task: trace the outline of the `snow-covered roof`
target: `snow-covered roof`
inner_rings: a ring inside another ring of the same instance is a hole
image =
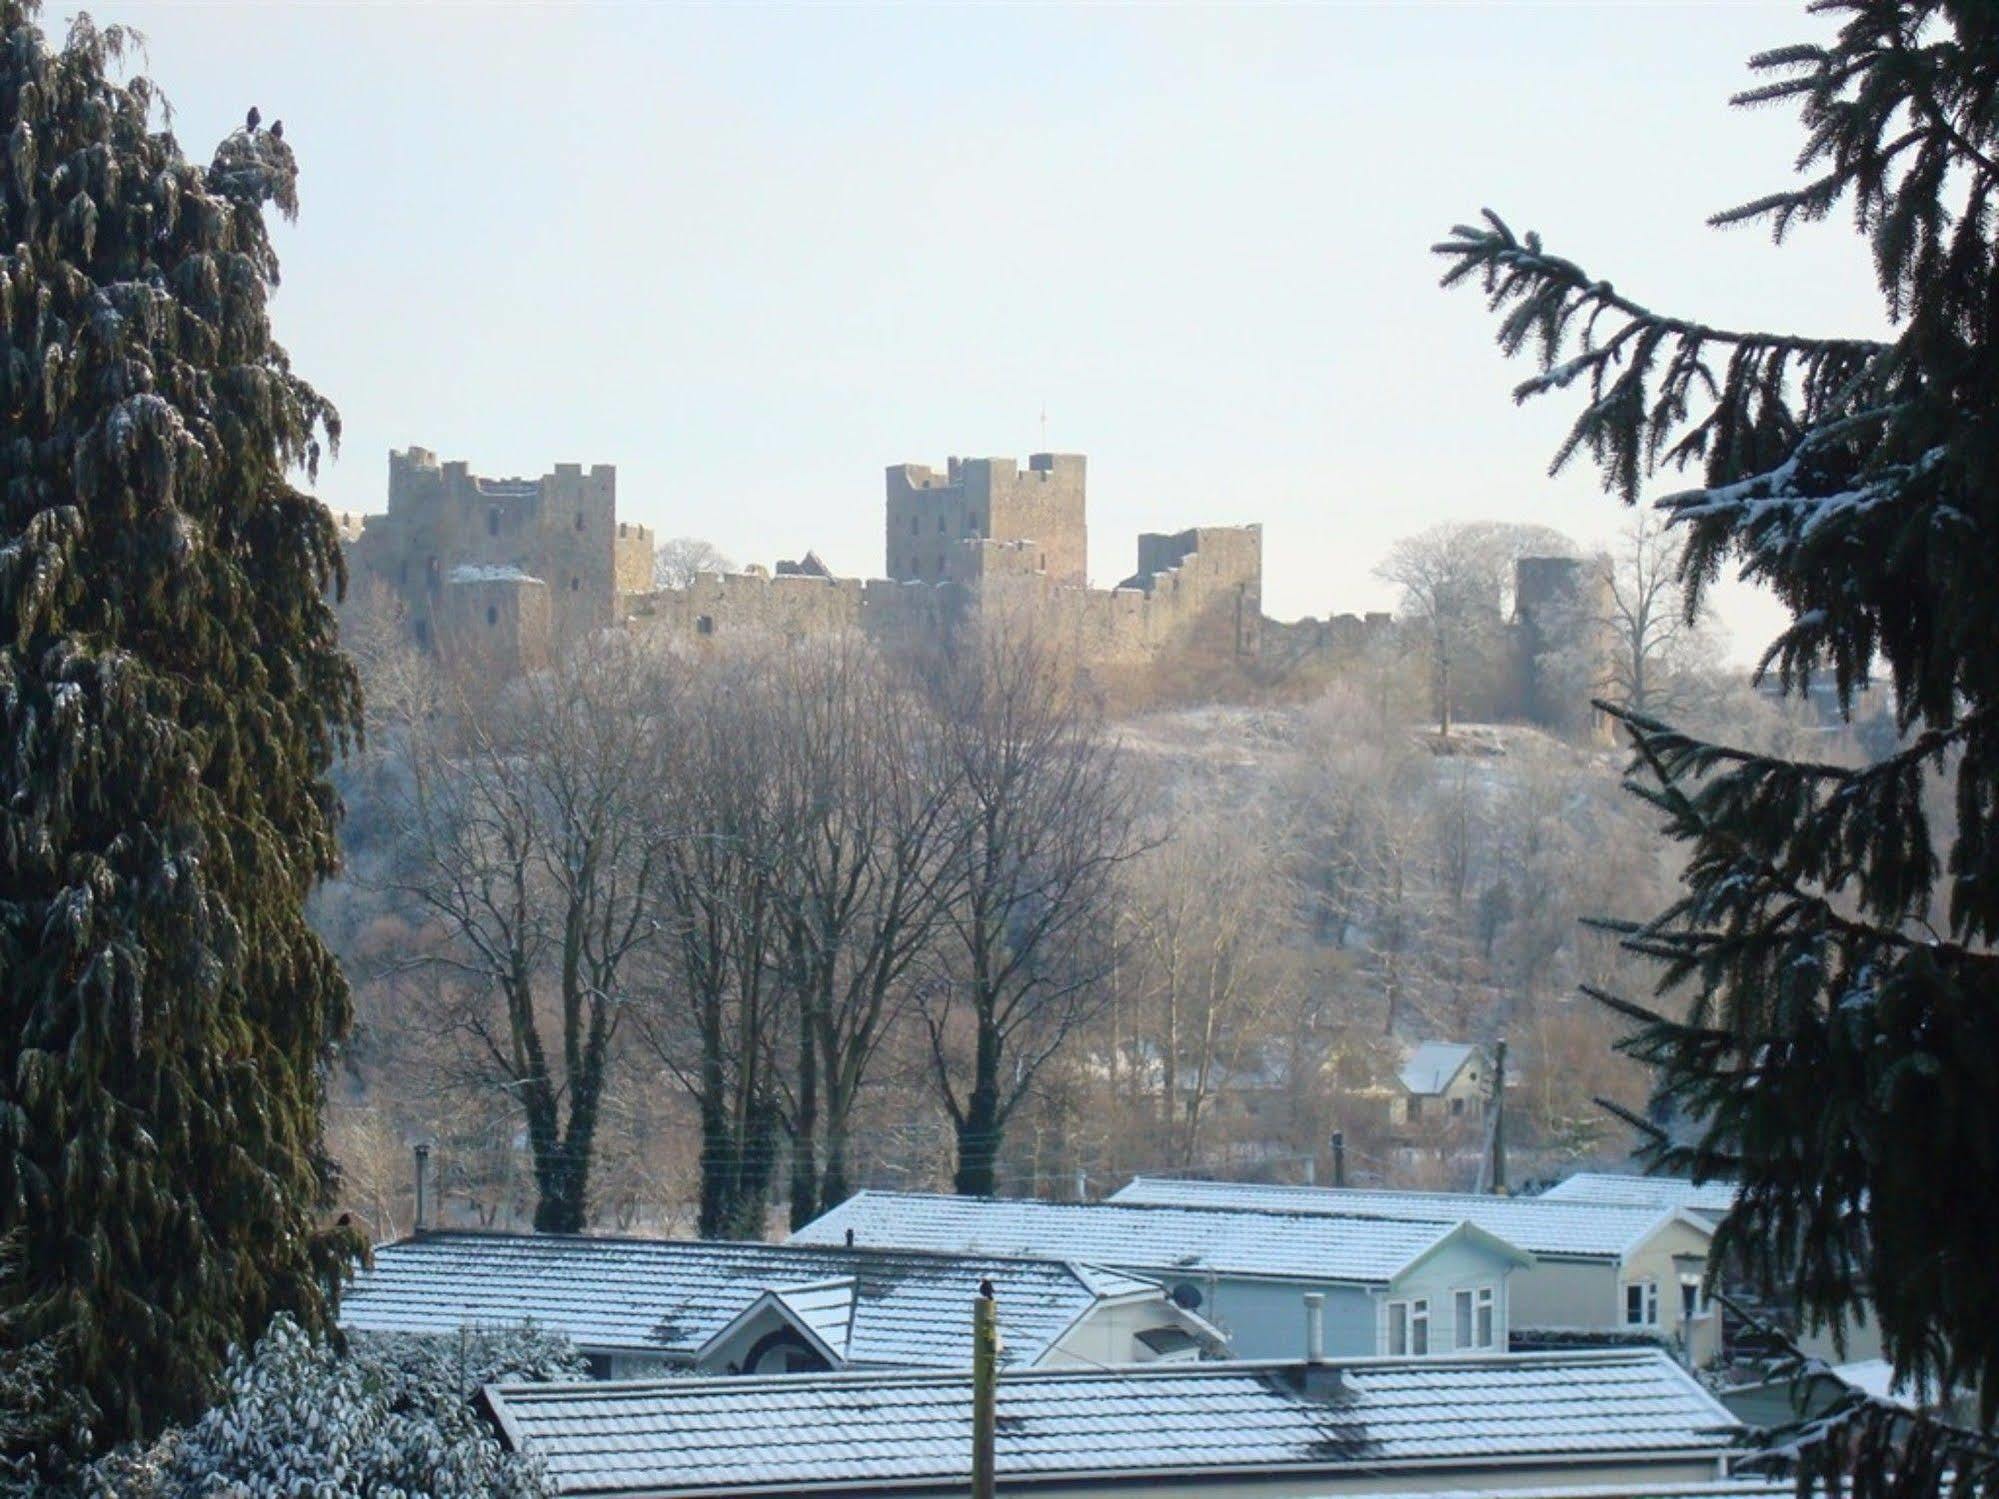
[[[910,1246],[969,1255],[991,1253],[1075,1260],[1163,1277],[1207,1274],[1386,1286],[1452,1236],[1469,1233],[1487,1242],[1494,1255],[1522,1265],[1532,1260],[1511,1243],[1496,1243],[1449,1212],[1427,1221],[1371,1215],[1341,1216],[1107,1202],[1083,1204],[870,1191],[858,1194],[793,1234],[792,1244],[837,1244],[851,1229],[858,1244]]]
[[[1409,1093],[1430,1096],[1443,1094],[1463,1068],[1480,1055],[1480,1048],[1471,1044],[1434,1041],[1425,1041],[1412,1048],[1399,1074],[1400,1085]]]
[[[1712,1181],[1700,1184],[1678,1178],[1641,1176],[1633,1174],[1583,1172],[1572,1175],[1542,1193],[1543,1198],[1567,1202],[1647,1206],[1659,1208],[1680,1208],[1711,1215],[1726,1214],[1734,1204],[1736,1186],[1730,1181]]]
[[[1505,1197],[1475,1194],[1297,1186],[1139,1177],[1111,1196],[1110,1201],[1245,1211],[1338,1215],[1427,1222],[1465,1220],[1539,1257],[1619,1259],[1652,1235],[1674,1214],[1674,1209],[1552,1201],[1547,1197]],[[1689,1220],[1700,1230],[1709,1227],[1703,1220]]]
[[[1160,1294],[1147,1282],[1097,1268],[992,1255],[968,1257],[881,1248],[442,1232],[381,1246],[341,1298],[340,1323],[356,1331],[451,1333],[464,1326],[509,1326],[531,1321],[594,1353],[647,1353],[685,1363],[765,1293],[776,1293],[789,1313],[831,1340],[836,1321],[841,1357],[853,1364],[895,1368],[955,1368],[971,1363],[970,1306],[982,1279],[991,1278],[1007,1318],[1006,1363],[1030,1366],[1103,1297]]]
[[[446,583],[458,584],[509,582],[524,582],[531,583],[541,581],[515,565],[504,565],[461,564],[451,568],[446,575]]]
[[[1512,1475],[1581,1463],[1661,1471],[1666,1493],[1690,1463],[1720,1462],[1736,1420],[1660,1351],[1351,1361],[1314,1366],[1231,1362],[1009,1373],[998,1388],[997,1476],[1008,1493],[1043,1484],[1289,1478],[1366,1476],[1370,1487],[1471,1488],[1487,1473],[1499,1487]],[[491,1387],[483,1394],[511,1447],[541,1455],[559,1492],[605,1496],[962,1489],[970,1474],[971,1389],[968,1373],[914,1375],[848,1374]]]

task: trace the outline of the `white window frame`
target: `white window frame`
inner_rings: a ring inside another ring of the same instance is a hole
[[[1427,1297],[1394,1299],[1387,1303],[1386,1345],[1389,1356],[1404,1357],[1427,1357],[1430,1352],[1430,1303]],[[1402,1346],[1397,1348],[1398,1332]]]
[[[1621,1287],[1620,1321],[1622,1326],[1655,1328],[1659,1326],[1659,1285],[1655,1278],[1647,1277],[1624,1282]],[[1632,1292],[1639,1292],[1641,1319],[1632,1319]]]
[[[1683,1321],[1698,1321],[1707,1316],[1709,1309],[1703,1286],[1703,1276],[1698,1273],[1682,1272],[1678,1278],[1680,1290],[1679,1313]]]
[[[1496,1286],[1488,1285],[1457,1288],[1453,1294],[1453,1329],[1455,1346],[1458,1351],[1490,1351],[1496,1348],[1498,1327]]]

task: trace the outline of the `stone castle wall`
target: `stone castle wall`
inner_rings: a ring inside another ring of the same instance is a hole
[[[626,597],[650,589],[654,540],[648,528],[617,520],[615,467],[564,463],[537,479],[492,479],[473,475],[465,462],[439,462],[434,452],[416,447],[390,454],[388,510],[343,526],[352,576],[381,584],[396,602],[416,643],[428,649],[491,650],[501,659],[545,663],[555,649],[624,618]]]
[[[963,580],[953,575],[957,543],[968,541],[1034,542],[1035,567],[1063,586],[1085,587],[1087,575],[1087,533],[1085,513],[1086,460],[1080,455],[1034,454],[1023,472],[1013,458],[950,459],[942,476],[926,465],[902,464],[888,468],[885,516],[886,575],[892,580],[937,583]]]
[[[1086,587],[1085,461],[1079,454],[950,460],[944,472],[906,463],[885,471],[886,579],[830,577],[819,565],[698,576],[684,589],[652,589],[653,533],[617,518],[615,468],[561,463],[536,480],[482,478],[421,448],[391,454],[388,513],[340,520],[353,577],[376,580],[393,596],[418,644],[509,674],[539,669],[581,635],[622,622],[698,648],[712,642],[799,639],[857,630],[888,645],[933,643],[992,609],[1021,610],[1124,705],[1306,692],[1364,667],[1374,677],[1423,672],[1388,614],[1280,622],[1263,616],[1261,527],[1220,526],[1138,536],[1135,572],[1114,589]],[[1466,718],[1527,719],[1576,738],[1601,731],[1587,704],[1602,662],[1603,560],[1528,557],[1517,564],[1514,619],[1502,622],[1496,597],[1490,650],[1457,679],[1456,712]]]

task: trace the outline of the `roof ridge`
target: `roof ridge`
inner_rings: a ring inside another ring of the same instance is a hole
[[[1114,1383],[1251,1377],[1314,1368],[1366,1375],[1401,1372],[1424,1374],[1464,1369],[1520,1369],[1638,1365],[1665,1366],[1686,1374],[1662,1347],[1551,1350],[1523,1353],[1352,1356],[1326,1359],[1315,1365],[1297,1359],[1230,1359],[1109,1366],[1002,1367],[999,1378],[1011,1384],[1071,1381]],[[895,1369],[850,1368],[766,1375],[715,1375],[627,1380],[577,1380],[565,1384],[541,1381],[489,1385],[513,1397],[572,1396],[578,1390],[589,1392],[663,1388],[678,1392],[693,1392],[705,1387],[727,1390],[800,1389],[816,1383],[905,1387],[971,1383],[970,1368]]]
[[[923,1246],[841,1244],[791,1238],[781,1241],[757,1240],[690,1239],[623,1234],[562,1234],[533,1231],[455,1227],[446,1229],[427,1229],[374,1247],[378,1250],[451,1240],[522,1243],[546,1246],[589,1246],[612,1245],[654,1249],[704,1249],[722,1252],[759,1252],[894,1257],[985,1265],[997,1262],[1037,1266],[1057,1271],[1070,1268],[1069,1257],[1008,1252],[962,1251]],[[988,1198],[975,1200],[1012,1203],[1029,1199]],[[877,1194],[946,1197],[951,1194]]]

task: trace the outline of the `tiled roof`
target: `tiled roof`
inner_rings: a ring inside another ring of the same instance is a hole
[[[1653,1352],[1469,1359],[1361,1360],[1332,1365],[1210,1363],[1125,1370],[1066,1370],[1008,1374],[999,1388],[996,1463],[1001,1484],[1239,1473],[1406,1473],[1412,1489],[1421,1470],[1450,1468],[1454,1483],[1577,1460],[1635,1466],[1720,1456],[1735,1420],[1664,1354]],[[485,1395],[512,1446],[541,1455],[561,1493],[602,1495],[800,1491],[964,1483],[969,1471],[971,1398],[968,1374],[816,1375],[492,1388]]]
[[[1546,1197],[1509,1198],[1474,1194],[1311,1187],[1139,1177],[1113,1195],[1111,1201],[1273,1212],[1329,1214],[1427,1221],[1462,1218],[1534,1254],[1570,1258],[1616,1258],[1650,1235],[1672,1210],[1669,1206],[1644,1207],[1553,1201]]]
[[[1736,1188],[1733,1182],[1715,1181],[1698,1184],[1682,1179],[1610,1173],[1580,1173],[1570,1176],[1541,1195],[1550,1200],[1583,1203],[1645,1205],[1660,1208],[1683,1208],[1707,1214],[1725,1214],[1733,1206]]]
[[[1479,1054],[1479,1048],[1469,1044],[1430,1041],[1421,1043],[1412,1049],[1399,1074],[1402,1087],[1412,1093],[1430,1095],[1440,1094],[1447,1088],[1467,1062]]]
[[[465,1326],[537,1325],[564,1334],[586,1351],[652,1353],[684,1361],[766,1291],[785,1293],[788,1306],[807,1319],[833,1316],[829,1282],[851,1279],[853,1300],[844,1335],[846,1356],[856,1364],[901,1368],[955,1368],[970,1364],[970,1306],[982,1278],[991,1277],[1008,1323],[1006,1363],[1029,1366],[1103,1295],[1147,1294],[1156,1288],[1129,1277],[1054,1261],[950,1256],[893,1250],[712,1242],[444,1232],[382,1246],[341,1298],[341,1324],[351,1330],[447,1333]]]
[[[1157,1274],[1184,1270],[1374,1285],[1386,1284],[1454,1229],[1462,1215],[1445,1211],[1427,1222],[1370,1215],[1339,1217],[1317,1212],[1285,1214],[1113,1203],[1068,1203],[864,1191],[794,1233],[789,1243],[838,1244],[851,1229],[858,1244],[903,1246],[970,1254],[1040,1255]]]

